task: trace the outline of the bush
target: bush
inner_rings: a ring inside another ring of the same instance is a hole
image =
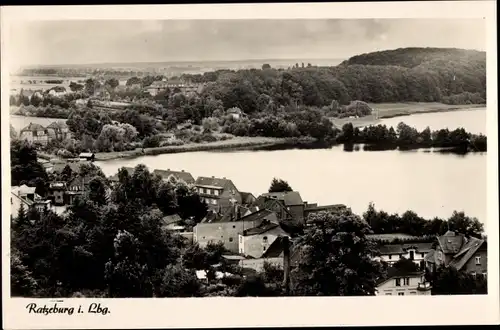
[[[161,142],[161,137],[158,135],[154,135],[152,136],[151,136],[144,138],[142,146],[144,147],[142,148],[155,148],[160,146]]]

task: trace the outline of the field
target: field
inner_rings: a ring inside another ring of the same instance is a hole
[[[369,103],[370,106],[378,112],[378,119],[373,115],[357,118],[329,118],[339,129],[345,124],[351,122],[354,127],[361,127],[369,125],[374,125],[380,122],[380,119],[411,115],[411,114],[428,113],[453,111],[481,107],[485,107],[485,105],[451,105],[440,103],[426,103],[411,102],[407,103],[378,103],[380,104]]]

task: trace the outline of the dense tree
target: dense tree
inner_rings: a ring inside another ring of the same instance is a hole
[[[464,271],[459,271],[452,267],[439,268],[436,273],[432,277],[432,295],[452,295],[475,294],[487,294],[487,279],[481,275],[477,275],[475,276]]]
[[[472,218],[465,215],[464,212],[460,212],[454,211],[452,215],[448,220],[449,231],[450,230],[470,236],[476,237],[480,238],[484,230],[484,225],[476,218]]]
[[[278,192],[286,192],[293,191],[293,190],[288,183],[288,182],[281,179],[275,178],[273,178],[269,189],[269,193]]]
[[[11,185],[15,186],[27,184],[33,187],[36,183],[37,178],[41,179],[43,182],[47,182],[48,178],[44,168],[38,161],[37,156],[37,152],[33,144],[25,141],[13,140],[11,144],[10,152],[11,156]]]
[[[296,268],[292,272],[292,290],[295,295],[328,295],[341,296],[374,295],[377,280],[382,276],[382,264],[371,259],[378,254],[374,241],[367,240],[366,235],[371,232],[367,223],[347,210],[340,213],[333,213],[323,212],[309,216],[308,221],[309,226],[305,230],[305,235],[300,238],[297,244],[300,249],[301,257]]]

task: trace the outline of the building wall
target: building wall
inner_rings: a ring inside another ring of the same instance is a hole
[[[422,291],[417,291],[418,284],[424,282],[423,276],[414,276],[409,278],[409,285],[404,285],[403,277],[400,280],[401,286],[396,286],[396,279],[391,279],[383,283],[377,287],[376,295],[381,295],[379,296],[388,295],[397,296],[401,294],[405,295],[430,295],[432,290]]]
[[[254,258],[259,258],[276,239],[280,233],[281,235],[283,230],[276,228],[262,234],[247,236],[239,235],[239,250],[238,252],[244,255],[250,256]],[[266,239],[263,238],[266,237]]]
[[[289,212],[291,213],[294,220],[295,221],[302,224],[304,223],[304,206],[302,203],[301,205],[297,205],[289,206]]]
[[[475,273],[479,275],[487,273],[487,252],[486,248],[482,247],[469,259],[469,261],[464,265],[463,269],[467,272],[470,273]],[[476,257],[480,258],[478,259],[480,260],[476,260]]]
[[[65,191],[63,190],[54,190],[53,193],[54,200],[54,204],[56,204],[60,205],[64,204],[65,200],[64,199]]]
[[[380,260],[392,264],[398,261],[403,257],[408,260],[410,259],[410,253],[411,249],[405,253],[401,253],[401,258],[399,254],[395,254],[387,255],[389,254],[382,255],[380,256]],[[414,257],[413,262],[418,265],[422,264],[421,263],[424,259],[425,255],[427,255],[427,252],[418,252],[414,251]]]
[[[277,258],[266,258],[248,259],[242,260],[238,263],[240,267],[253,269],[258,272],[259,272],[263,271],[264,263],[267,262],[274,265],[281,267],[283,267],[283,260],[282,256]]]
[[[48,140],[48,136],[42,131],[37,131],[38,136],[33,133],[35,132],[27,131],[23,131],[20,135],[20,139],[32,142],[37,142],[43,144],[47,144]]]
[[[253,228],[260,224],[260,221],[237,221],[233,222],[200,223],[193,228],[193,241],[199,243],[200,247],[204,247],[211,241],[215,243],[221,241],[228,250],[235,253],[238,253],[239,243],[239,239],[238,235],[244,230]]]

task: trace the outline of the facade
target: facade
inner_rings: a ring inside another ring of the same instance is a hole
[[[243,233],[239,234],[239,253],[245,256],[256,258],[260,258],[277,238],[281,236],[289,236],[280,226],[277,222],[276,214],[274,212],[269,214],[269,215],[266,219],[260,226],[243,231]]]
[[[242,204],[245,205],[254,205],[257,200],[255,196],[252,193],[248,192],[240,192],[240,194],[242,198]]]
[[[35,193],[36,188],[24,185],[20,186],[15,186],[11,187],[11,217],[17,217],[21,204],[25,209],[27,211],[32,208],[35,208],[37,211],[42,212],[51,208],[51,204],[50,200],[45,200],[39,195]]]
[[[223,213],[234,204],[242,204],[242,198],[240,193],[231,180],[225,178],[205,177],[200,177],[194,182],[201,199],[207,203],[209,210],[214,210]]]
[[[239,249],[239,234],[243,233],[246,229],[254,228],[260,225],[266,219],[268,219],[273,212],[268,210],[261,210],[245,216],[228,221],[220,218],[210,219],[212,218],[207,218],[196,225],[193,229],[193,241],[198,243],[201,247],[205,247],[210,242],[216,243],[219,242],[223,242],[225,248],[234,253],[238,253]]]
[[[169,169],[165,170],[157,170],[157,169],[153,171],[153,173],[154,174],[161,176],[164,181],[169,181],[173,179],[176,181],[181,181],[189,185],[195,184],[195,180],[193,176],[188,172],[183,171],[185,170],[177,171],[173,171]]]
[[[83,195],[85,190],[87,190],[88,183],[89,183],[91,179],[90,177],[85,177],[77,176],[68,182],[66,195],[68,196],[67,198],[67,202],[68,204],[72,204],[76,197]]]
[[[277,213],[280,221],[291,221],[297,223],[304,224],[305,220],[304,216],[305,204],[298,192],[279,192],[277,193],[269,193],[263,194],[257,198],[255,205],[259,206],[259,208],[268,209]]]
[[[376,259],[386,262],[390,265],[398,261],[402,258],[413,261],[416,264],[423,269],[425,268],[425,264],[424,260],[427,255],[431,251],[432,247],[432,243],[405,243],[403,244],[384,244],[379,246],[380,256]]]
[[[30,123],[29,125],[21,130],[19,137],[21,140],[25,140],[31,142],[36,142],[45,145],[47,144],[49,139],[48,134],[48,132],[46,128],[39,124],[34,123]]]
[[[425,264],[427,269],[432,272],[441,267],[453,267],[460,271],[464,271],[471,274],[487,276],[487,243],[486,239],[481,239],[473,237],[466,237],[465,235],[456,233],[452,231],[449,231],[442,236],[439,236],[436,241],[435,246],[425,258]]]
[[[270,245],[266,250],[266,251],[256,258],[253,258],[248,256],[245,258],[241,256],[238,263],[240,267],[245,268],[249,268],[254,270],[260,273],[264,268],[264,264],[267,263],[282,268],[284,267],[284,258],[285,260],[284,251],[284,236],[278,236]],[[296,247],[292,245],[290,248],[290,264],[293,268],[297,263],[300,256],[300,248]]]
[[[388,276],[379,282],[376,288],[376,295],[393,296],[431,295],[431,287],[430,283],[425,281],[424,272],[408,272],[396,269],[392,267],[388,269]]]
[[[65,197],[67,189],[66,187],[66,183],[64,182],[51,182],[49,186],[49,195],[53,201],[54,205],[64,205],[66,200]]]

